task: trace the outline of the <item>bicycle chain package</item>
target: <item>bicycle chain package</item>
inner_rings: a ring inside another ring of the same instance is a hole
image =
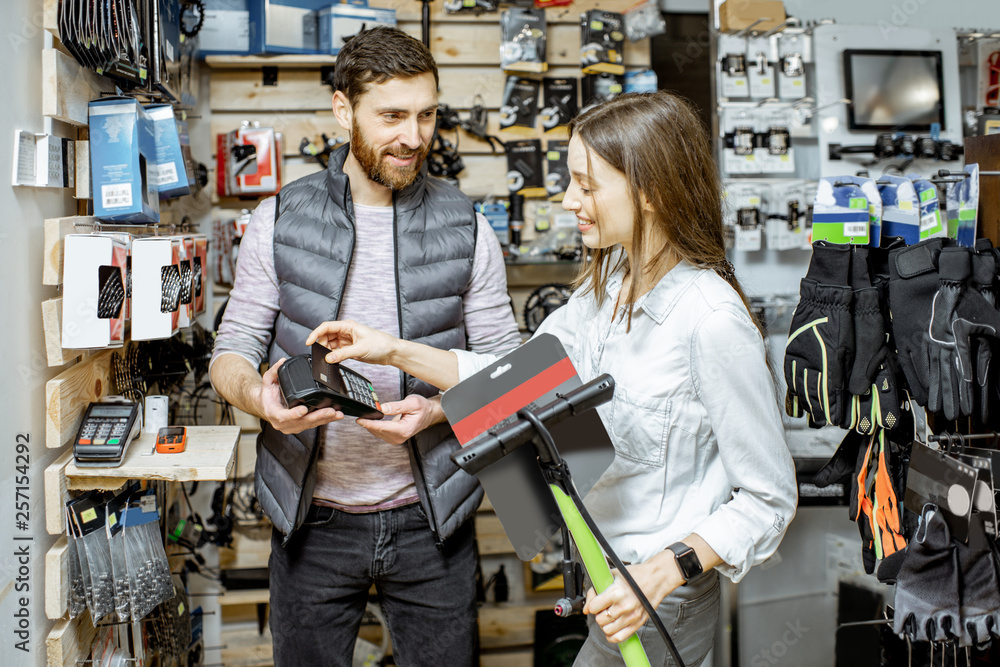
[[[153,122],[148,113],[136,99],[125,97],[110,97],[91,101],[89,107],[90,149],[90,164],[95,218],[120,223],[157,223],[160,219],[156,144]]]
[[[180,329],[180,298],[182,287],[180,269],[181,237],[169,237],[145,237],[134,239],[132,247],[132,339],[136,341],[169,338]]]
[[[70,234],[64,238],[63,282],[62,347],[68,349],[94,349],[120,346],[124,343],[125,321],[128,316],[126,305],[126,291],[128,247],[122,240],[108,235]]]

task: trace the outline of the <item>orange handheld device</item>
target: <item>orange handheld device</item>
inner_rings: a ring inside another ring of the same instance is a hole
[[[173,427],[163,427],[158,430],[156,441],[156,448],[157,452],[162,454],[179,453],[184,452],[186,445],[186,427],[179,426]]]

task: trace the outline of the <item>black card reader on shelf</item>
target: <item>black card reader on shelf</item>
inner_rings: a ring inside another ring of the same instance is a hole
[[[141,424],[139,403],[123,401],[107,401],[89,404],[74,442],[74,457],[76,465],[80,467],[117,467],[121,465],[128,445],[138,435]]]

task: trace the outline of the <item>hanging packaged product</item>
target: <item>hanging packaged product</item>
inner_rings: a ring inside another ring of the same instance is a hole
[[[594,9],[581,14],[581,36],[580,59],[583,74],[603,73],[602,72],[620,75],[624,74],[623,54],[624,42],[624,28],[622,14]]]
[[[766,224],[766,244],[769,249],[780,251],[806,249],[811,246],[812,230],[809,207],[815,198],[816,182],[773,182],[770,187],[769,208]]]
[[[723,140],[723,157],[721,166],[723,174],[760,174],[763,170],[758,158],[769,150],[758,146],[758,127],[762,122],[759,116],[759,110],[751,107],[730,107],[722,107],[720,123]]]
[[[124,330],[127,317],[127,285],[128,243],[109,235],[85,234],[69,234],[64,238],[63,253],[63,301],[61,346],[67,349],[94,349],[121,346],[124,342]]]
[[[845,181],[843,177],[824,177],[819,181],[813,207],[813,243],[823,240],[836,244],[868,245],[870,239],[870,231],[869,202],[861,187],[853,183]]]
[[[742,52],[727,52],[720,57],[720,72],[721,98],[744,98],[750,96],[750,91],[747,68],[748,69],[746,54]]]
[[[217,189],[220,196],[246,196],[261,197],[276,194],[281,187],[281,136],[272,127],[255,127],[247,124],[237,130],[224,134],[217,135]]]
[[[531,72],[538,73],[547,71],[546,54],[547,28],[544,9],[512,7],[504,11],[501,16],[501,45],[500,50],[501,68],[505,70]]]
[[[150,0],[148,23],[150,36],[147,42],[149,53],[149,77],[148,86],[172,102],[181,102],[182,68],[181,59],[183,46],[180,21],[181,11],[181,0]]]
[[[179,279],[178,308],[178,328],[184,328],[190,326],[194,316],[193,294],[194,290],[194,274],[195,244],[194,237],[190,235],[180,235],[171,237],[179,241],[178,250],[178,269]]]
[[[93,101],[89,103],[90,163],[94,203],[94,216],[100,219],[122,223],[159,223],[159,201],[155,137],[152,120],[136,99],[124,97],[112,97]]]
[[[792,144],[791,131],[793,112],[786,109],[776,110],[759,109],[757,113],[758,120],[757,125],[760,136],[755,141],[756,147],[754,153],[761,173],[788,174],[795,172],[794,148]]]
[[[541,143],[540,139],[527,139],[529,140],[510,141],[506,142],[507,169],[507,183],[509,192],[529,197],[545,196],[546,192],[544,185],[542,164]]]
[[[795,100],[804,98],[807,93],[805,77],[805,67],[802,54],[797,52],[790,52],[783,55],[780,59],[777,70],[778,90],[778,98],[785,100]]]
[[[121,519],[126,557],[127,570],[130,576],[129,589],[131,596],[131,612],[133,620],[141,620],[160,603],[173,597],[175,592],[159,523],[160,515],[157,507],[156,496],[153,492],[138,492],[132,495]]]
[[[178,125],[171,104],[147,105],[146,110],[153,124],[154,137],[156,149],[156,168],[152,173],[158,189],[160,199],[170,199],[190,194],[188,168],[182,148]]]
[[[725,223],[732,231],[732,249],[741,252],[755,252],[761,250],[768,202],[767,198],[769,188],[766,183],[748,182],[728,182],[726,186],[725,205]]]
[[[949,184],[946,191],[946,211],[948,226],[948,237],[957,239],[959,245],[967,247],[974,247],[977,236],[976,224],[978,212],[979,194],[979,164],[971,164],[964,167],[965,178],[956,183]]]
[[[591,74],[583,76],[581,82],[581,97],[583,101],[583,107],[580,111],[585,111],[591,107],[610,100],[623,92],[624,88],[624,76],[605,72],[597,74]]]
[[[543,81],[543,107],[541,115],[543,129],[547,131],[567,125],[571,119],[577,115],[579,109],[578,100],[578,80],[574,78],[553,78],[545,77]]]
[[[78,554],[83,553],[86,564],[84,571],[84,584],[89,592],[86,597],[93,622],[96,624],[109,614],[115,611],[114,575],[109,542],[106,529],[105,494],[96,492],[90,492],[70,501],[68,505],[70,522],[69,527],[77,541]]]
[[[883,205],[878,187],[875,181],[871,178],[859,176],[845,176],[837,177],[835,183],[849,183],[860,187],[868,202],[869,224],[869,233],[870,237],[868,245],[872,247],[880,247],[881,243],[882,231]]]
[[[208,286],[208,247],[209,243],[207,235],[201,233],[192,235],[194,246],[194,253],[192,259],[192,296],[193,312],[195,316],[203,314],[207,309],[206,290]]]
[[[499,128],[505,129],[517,126],[534,129],[538,112],[539,91],[540,83],[536,80],[510,75],[506,80],[500,111]]]
[[[397,25],[396,10],[372,7],[362,7],[343,4],[333,4],[320,10],[318,15],[319,41],[319,52],[336,56],[348,40],[363,30],[381,26],[395,27]]]
[[[768,60],[767,53],[759,50],[752,61],[748,65],[749,96],[756,99],[766,99],[775,97],[775,69]]]
[[[548,197],[552,201],[561,201],[569,184],[569,172],[567,163],[569,142],[565,140],[549,140],[547,144],[545,162],[546,166],[545,187]]]
[[[631,93],[650,93],[658,91],[657,76],[654,70],[647,68],[647,69],[627,71],[624,75],[624,92]]]
[[[905,175],[913,184],[919,201],[920,213],[920,240],[948,236],[942,220],[936,186],[930,181],[915,173]]]
[[[496,234],[501,245],[506,244],[509,237],[509,219],[507,207],[502,203],[498,201],[487,201],[485,202],[476,202],[475,207],[476,211],[485,217]]]
[[[625,34],[631,42],[666,33],[666,22],[656,0],[646,0],[625,10],[622,14]]]
[[[204,0],[204,19],[198,34],[199,56],[216,55],[251,55],[251,43],[257,43],[258,25],[251,21],[248,0]]]
[[[450,14],[469,13],[477,15],[484,13],[497,11],[498,7],[498,0],[444,0],[443,5],[446,11]]]
[[[879,179],[879,192],[883,207],[883,223],[882,236],[887,237],[901,237],[908,246],[920,242],[920,205],[913,183],[910,179],[890,174],[883,174]]]
[[[133,341],[169,338],[179,331],[180,301],[182,286],[180,267],[181,243],[179,237],[142,237],[134,240],[132,247],[132,313],[131,336]]]

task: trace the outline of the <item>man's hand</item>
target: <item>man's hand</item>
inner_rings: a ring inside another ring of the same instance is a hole
[[[328,363],[339,363],[347,359],[354,359],[372,364],[387,365],[392,364],[392,357],[400,340],[388,334],[350,320],[325,322],[311,332],[306,341],[307,347],[318,342],[332,351],[324,357]]]
[[[290,409],[285,406],[278,379],[277,370],[286,360],[282,358],[264,373],[258,399],[261,415],[276,429],[285,434],[294,434],[332,422],[344,419],[344,414],[329,407],[310,412],[306,406],[298,406]]]
[[[613,569],[614,583],[598,595],[592,587],[588,591],[584,614],[595,614],[595,620],[605,633],[609,642],[617,644],[626,640],[643,626],[649,617],[640,602],[618,570]],[[655,609],[666,596],[684,583],[671,552],[668,559],[655,556],[645,563],[627,566],[629,573]]]
[[[432,425],[445,421],[440,405],[440,396],[429,399],[419,395],[410,395],[399,401],[381,404],[383,414],[396,416],[391,420],[378,420],[358,419],[357,423],[374,435],[391,444],[397,445],[405,442],[410,438]]]

